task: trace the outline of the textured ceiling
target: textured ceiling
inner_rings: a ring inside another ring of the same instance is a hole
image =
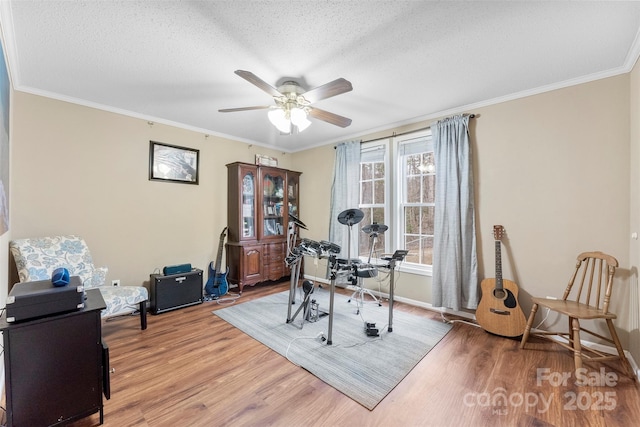
[[[357,137],[365,134],[432,117],[469,110],[482,105],[630,71],[638,56],[638,30],[640,26],[640,2],[384,1],[47,1],[2,1],[0,8],[7,57],[15,89],[87,105],[290,152]],[[353,83],[353,91],[316,103],[317,107],[353,119],[352,125],[344,129],[316,120],[303,134],[281,135],[268,121],[264,110],[220,114],[217,109],[273,104],[271,96],[234,74],[236,69],[249,70],[275,88],[285,79],[295,79],[307,90],[342,77]]]

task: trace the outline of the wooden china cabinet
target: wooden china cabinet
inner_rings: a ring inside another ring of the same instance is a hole
[[[229,271],[227,279],[230,284],[238,284],[240,293],[245,286],[267,281],[274,281],[290,275],[290,270],[285,263],[287,252],[287,234],[290,214],[299,217],[299,181],[301,173],[278,168],[236,162],[227,165],[228,171],[228,237],[226,247],[226,258]]]

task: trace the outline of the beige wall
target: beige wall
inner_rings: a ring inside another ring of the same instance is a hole
[[[14,101],[12,184],[13,184],[11,225],[13,238],[72,233],[81,235],[87,240],[96,264],[109,266],[108,280],[119,279],[125,284],[138,285],[149,280],[149,274],[166,265],[187,263],[206,270],[209,261],[215,259],[220,233],[227,222],[227,171],[225,164],[236,161],[254,162],[256,153],[278,157],[280,167],[291,167],[291,156],[260,147],[245,144],[159,124],[149,125],[146,121],[16,91]],[[199,185],[148,181],[149,140],[200,149],[200,168]]]
[[[253,162],[256,153],[278,157],[280,166],[301,171],[301,218],[310,228],[301,235],[318,241],[328,238],[329,196],[335,151],[332,144],[291,155],[162,125],[149,126],[146,121],[19,92],[13,98],[12,149],[11,238],[68,233],[82,234],[90,245],[96,264],[110,267],[108,280],[121,279],[124,284],[140,284],[148,280],[149,274],[167,264],[187,262],[204,269],[215,256],[219,233],[226,224],[226,163],[237,161]],[[638,206],[638,183],[631,184],[631,165],[638,165],[638,143],[628,144],[632,134],[636,141],[638,132],[630,122],[630,104],[638,103],[636,72],[473,110],[480,116],[470,122],[475,161],[478,243],[481,277],[494,277],[493,224],[504,224],[507,234],[503,248],[504,277],[514,280],[521,288],[521,304],[528,313],[531,296],[560,295],[577,252],[596,249],[610,252],[620,260],[619,292],[612,306],[621,316],[617,322],[625,347],[629,346],[631,310],[637,314],[637,304],[628,306],[632,265],[637,265],[638,254],[629,243],[630,225],[638,222],[630,203]],[[149,139],[201,150],[200,186],[148,181],[148,153]],[[402,274],[396,291],[399,296],[426,303],[431,301],[431,277]],[[306,265],[307,273],[324,272],[324,266]],[[637,339],[634,343],[634,357],[639,360]],[[412,127],[429,125],[428,121]],[[632,150],[636,157],[629,161]]]
[[[640,164],[640,112],[640,67],[637,63],[630,75],[630,154],[629,158],[630,170],[630,224],[629,228],[631,233],[640,233],[640,174],[638,168]],[[636,361],[640,361],[640,293],[638,289],[638,269],[640,265],[640,251],[638,239],[631,238],[629,248],[629,264],[630,268],[629,297],[629,349]]]
[[[530,307],[530,296],[560,296],[568,278],[576,255],[585,250],[600,250],[616,256],[620,264],[616,280],[617,288],[611,309],[621,317],[617,322],[623,342],[628,345],[628,332],[629,309],[628,300],[630,265],[628,253],[629,241],[629,184],[630,180],[629,147],[629,75],[622,75],[479,109],[480,117],[476,122],[475,136],[478,167],[476,184],[483,276],[493,276],[493,254],[491,228],[493,224],[503,224],[507,232],[503,253],[504,278],[511,278],[521,287],[520,302],[527,313]],[[545,325],[550,326],[558,319],[551,316]]]
[[[629,102],[628,75],[585,84],[480,109],[475,130],[475,151],[477,156],[476,181],[479,237],[481,241],[482,265],[486,276],[493,276],[493,238],[491,232],[493,224],[504,224],[507,234],[503,264],[505,277],[512,277],[526,293],[558,295],[557,279],[570,269],[577,253],[586,250],[601,250],[617,256],[622,270],[628,270],[629,172]]]
[[[527,315],[531,307],[530,296],[561,296],[577,253],[588,250],[601,250],[613,254],[620,262],[618,277],[619,287],[612,307],[620,316],[618,327],[622,329],[621,338],[625,343],[629,342],[628,324],[630,308],[628,302],[630,266],[629,253],[630,170],[629,157],[629,75],[623,75],[473,110],[479,116],[471,121],[470,128],[474,158],[480,278],[495,276],[493,224],[503,224],[507,233],[503,240],[502,255],[504,277],[515,281],[520,287],[520,301]],[[329,183],[319,188],[315,178],[312,183],[304,179],[309,192],[303,192],[303,218],[310,226],[308,237],[318,240],[328,237],[328,220],[325,213],[329,202]],[[331,176],[333,147],[322,147],[294,155],[296,167],[315,177]],[[431,278],[403,273],[395,290],[399,296],[427,303],[431,302]],[[556,319],[551,316],[546,324],[553,324]],[[429,121],[412,127],[428,126]]]

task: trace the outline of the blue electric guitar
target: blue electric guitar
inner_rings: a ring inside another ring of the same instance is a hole
[[[208,277],[204,290],[206,294],[214,299],[217,299],[224,295],[228,292],[228,288],[227,275],[229,271],[228,265],[224,273],[220,273],[221,267],[222,256],[227,227],[225,227],[220,235],[219,247],[215,264],[215,268],[212,261],[209,266]]]

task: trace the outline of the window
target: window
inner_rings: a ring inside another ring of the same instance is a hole
[[[435,163],[430,130],[386,140],[362,144],[360,167],[360,202],[359,207],[365,215],[358,228],[359,256],[366,260],[370,254],[376,259],[383,253],[391,253],[397,249],[406,249],[410,252],[400,267],[404,270],[420,274],[430,274],[433,260],[433,241],[435,198]],[[373,223],[383,224],[389,227],[387,231],[376,236],[376,240],[362,232],[362,228]],[[389,147],[395,143],[393,168],[389,160]]]
[[[363,227],[374,223],[387,225],[385,221],[386,216],[386,203],[388,199],[386,155],[387,148],[386,144],[370,144],[363,144],[361,149],[360,172],[360,192],[359,207],[364,213],[364,218],[358,225],[358,245],[360,257],[367,258],[374,252],[378,258],[382,252],[386,252],[386,244],[385,233],[378,233],[374,241],[374,237],[361,232]]]
[[[435,197],[435,167],[433,145],[430,132],[422,136],[399,142],[398,149],[398,187],[399,201],[397,210],[398,216],[397,226],[398,224],[400,246],[410,251],[405,261],[422,266],[431,266],[433,259],[433,244]]]

